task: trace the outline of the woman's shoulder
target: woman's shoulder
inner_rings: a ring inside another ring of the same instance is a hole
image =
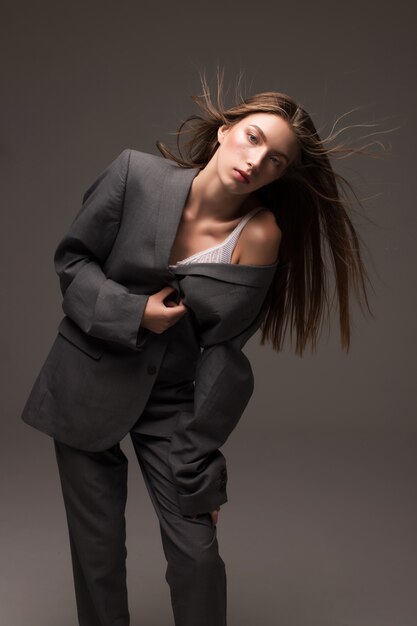
[[[133,148],[126,148],[123,152],[129,152],[129,172],[130,180],[142,184],[146,181],[150,182],[161,179],[161,175],[163,178],[170,167],[171,161],[161,156]]]
[[[278,243],[280,241],[282,234],[281,230],[278,225],[273,211],[267,207],[262,206],[248,221],[242,232],[242,236],[249,241],[257,241],[261,244],[266,244],[269,242],[274,242]]]
[[[184,169],[178,163],[171,159],[155,154],[132,148],[130,148],[125,150],[130,152],[130,167],[137,170],[139,173],[139,167],[143,174],[143,167],[149,171],[156,171],[159,175],[161,171],[176,170]]]
[[[126,148],[130,153],[130,159],[134,161],[144,163],[164,164],[169,160],[161,156],[150,153],[145,152],[134,148]]]
[[[248,221],[242,231],[239,243],[241,251],[239,259],[239,263],[258,263],[263,264],[274,263],[278,255],[279,248],[282,236],[282,232],[277,223],[273,211],[266,207],[261,207]]]

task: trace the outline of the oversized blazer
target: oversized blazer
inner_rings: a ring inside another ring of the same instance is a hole
[[[169,258],[192,182],[200,168],[184,168],[169,159],[126,148],[97,178],[84,194],[81,208],[55,251],[54,264],[60,283],[64,316],[58,327],[58,333],[34,383],[21,415],[24,422],[65,443],[86,451],[105,450],[120,441],[131,429],[146,405],[165,355],[166,348],[178,322],[162,333],[154,333],[140,325],[148,297],[168,285],[172,286],[187,308],[185,315],[187,332],[199,349],[194,381],[194,402],[192,410],[181,411],[171,438],[169,459],[182,513],[187,516],[208,512],[227,501],[226,485],[227,473],[225,458],[219,450],[237,424],[253,392],[254,382],[251,366],[242,348],[259,327],[264,317],[266,297],[278,264],[256,265],[198,263],[169,268]]]

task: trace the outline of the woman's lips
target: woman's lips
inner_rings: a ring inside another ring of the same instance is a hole
[[[234,169],[235,173],[235,178],[241,182],[243,182],[247,184],[249,184],[249,180],[239,171],[240,170]]]

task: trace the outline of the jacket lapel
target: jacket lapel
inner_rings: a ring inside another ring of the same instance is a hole
[[[163,180],[158,213],[157,230],[155,246],[155,265],[167,269],[170,255],[175,239],[186,201],[190,191],[192,182],[194,178],[200,170],[200,167],[190,168],[184,168],[179,166],[173,162],[170,162]]]
[[[217,263],[202,263],[179,267],[175,270],[179,293],[183,302],[189,310],[201,345],[204,347],[229,340],[244,333],[243,341],[256,329],[252,323],[260,321],[259,314],[273,278],[277,264],[263,266]]]

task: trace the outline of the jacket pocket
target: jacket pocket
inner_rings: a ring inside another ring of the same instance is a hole
[[[66,315],[61,321],[58,327],[58,332],[68,340],[72,344],[94,359],[100,359],[104,352],[104,348],[102,344],[101,340],[93,338],[87,335]]]

